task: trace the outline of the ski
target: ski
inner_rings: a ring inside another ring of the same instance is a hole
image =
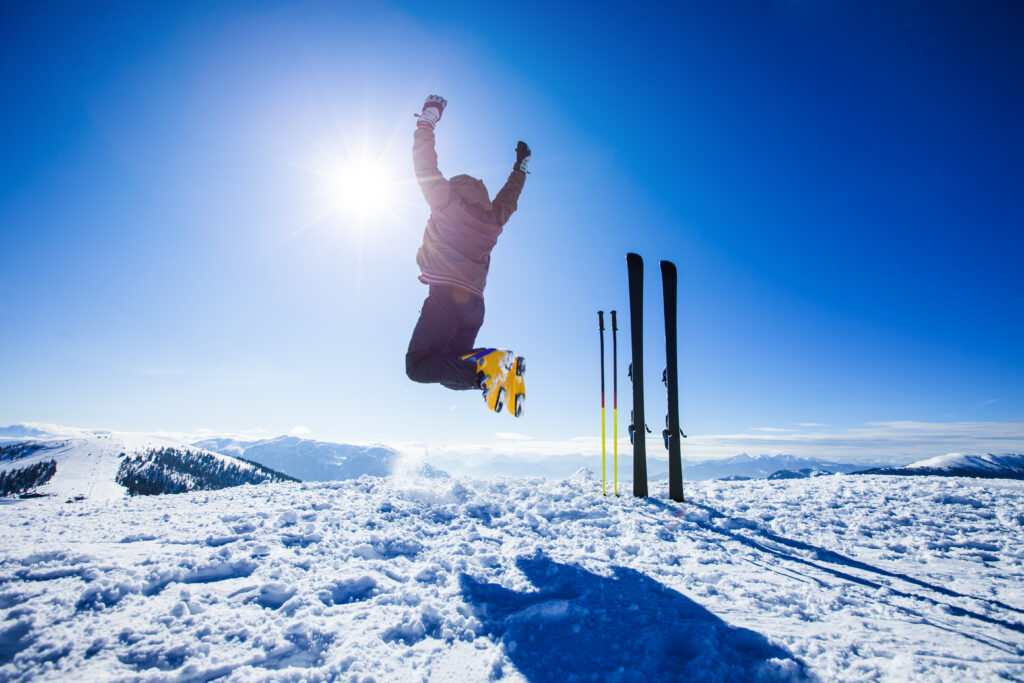
[[[630,371],[633,388],[633,408],[629,430],[633,448],[633,489],[635,497],[644,497],[648,496],[645,438],[644,394],[643,381],[643,262],[641,256],[635,253],[628,253],[626,257],[628,274],[632,360]]]
[[[669,470],[669,495],[671,500],[682,503],[684,499],[681,459],[681,438],[685,436],[680,428],[678,396],[677,329],[677,270],[672,262],[662,260],[660,264],[662,277],[665,324],[666,356],[666,365],[663,377],[667,392],[667,407],[666,424],[663,436],[665,445],[668,450]]]

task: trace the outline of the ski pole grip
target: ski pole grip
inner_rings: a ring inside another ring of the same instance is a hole
[[[599,323],[599,329],[600,331],[604,331],[605,327],[604,326],[604,311],[602,310],[603,311],[598,311]]]
[[[614,310],[610,311],[611,317],[611,323],[612,327],[611,328],[613,331],[617,331],[616,313],[618,313]]]

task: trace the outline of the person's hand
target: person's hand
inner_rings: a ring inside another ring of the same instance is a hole
[[[519,141],[516,148],[516,162],[514,166],[514,170],[519,170],[524,172],[528,172],[527,169],[531,154],[531,151],[528,145],[524,141]]]
[[[447,102],[444,98],[436,95],[429,95],[423,106],[421,113],[417,115],[419,119],[419,123],[426,125],[433,129],[438,121],[439,121],[446,106]]]

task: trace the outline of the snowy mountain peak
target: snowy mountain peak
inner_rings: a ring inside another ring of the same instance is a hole
[[[952,453],[920,461],[905,466],[909,468],[941,468],[948,469],[969,467],[997,471],[1003,469],[1024,469],[1024,454],[992,454],[976,455],[957,453]]]
[[[956,476],[990,478],[1024,479],[1024,454],[989,454],[977,455],[956,453],[945,455],[915,462],[902,467],[878,468],[863,471],[858,474],[878,474],[912,476]]]

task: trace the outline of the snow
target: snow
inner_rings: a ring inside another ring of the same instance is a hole
[[[670,503],[657,485],[650,499],[603,497],[594,475],[582,471],[570,478],[422,479],[412,475],[321,483],[269,484],[187,494],[87,500],[73,505],[54,498],[1,502],[4,540],[0,557],[0,680],[468,680],[955,680],[1024,678],[1024,482],[930,477],[833,476],[781,481],[705,482],[687,485],[687,504]]]

